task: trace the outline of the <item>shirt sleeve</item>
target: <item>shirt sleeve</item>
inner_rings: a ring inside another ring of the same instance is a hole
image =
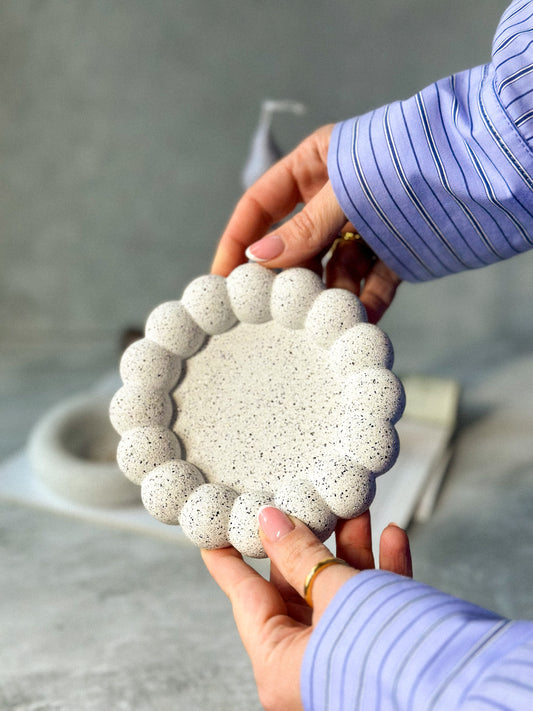
[[[303,662],[301,677],[302,698],[305,711],[454,711],[529,711],[533,706],[533,622],[508,620],[474,605],[407,578],[380,570],[362,572],[346,583],[337,594],[312,634]]]
[[[409,281],[424,281],[463,270],[481,267],[531,249],[533,242],[533,0],[514,0],[503,15],[493,41],[492,62],[438,81],[407,100],[396,102],[336,125],[332,135],[328,158],[328,171],[336,196],[346,215],[377,254],[402,278]]]

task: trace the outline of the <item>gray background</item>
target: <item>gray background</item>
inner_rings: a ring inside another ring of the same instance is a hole
[[[4,457],[24,446],[33,423],[56,401],[90,386],[117,367],[117,338],[123,326],[142,323],[155,304],[178,297],[191,278],[208,271],[216,242],[241,192],[240,177],[263,98],[295,99],[308,105],[305,117],[277,116],[273,129],[283,149],[288,150],[317,127],[407,96],[444,75],[489,60],[492,34],[507,0],[339,0],[335,2],[170,0],[14,0],[0,3],[0,454]],[[233,626],[227,601],[209,578],[194,548],[107,529],[0,501],[0,709],[23,711],[154,711],[162,708],[246,711],[258,708],[252,672]],[[532,540],[533,405],[531,401],[533,325],[530,253],[500,265],[422,285],[403,285],[383,324],[395,344],[397,372],[451,376],[463,386],[456,454],[433,520],[411,530],[417,578],[511,616],[532,617]]]
[[[278,116],[273,126],[279,142],[287,151],[318,126],[360,113],[389,101],[405,97],[446,74],[488,60],[493,31],[506,1],[362,0],[327,2],[209,2],[205,0],[21,1],[0,4],[0,125],[1,245],[0,312],[3,347],[19,349],[51,344],[58,350],[73,348],[88,340],[111,343],[125,323],[142,323],[155,304],[178,296],[192,277],[207,272],[219,236],[241,191],[240,176],[263,98],[293,98],[308,106],[305,117]],[[471,351],[508,338],[521,340],[532,335],[533,313],[520,306],[527,299],[532,258],[528,255],[503,265],[417,287],[404,286],[384,325],[395,341],[399,366],[434,371]]]

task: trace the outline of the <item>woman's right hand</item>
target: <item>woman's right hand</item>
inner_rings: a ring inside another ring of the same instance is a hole
[[[214,579],[231,600],[237,628],[252,663],[259,694],[264,708],[270,711],[301,711],[300,674],[304,653],[312,633],[335,594],[350,579],[362,570],[374,568],[369,511],[352,520],[339,522],[336,533],[336,555],[347,563],[331,565],[318,575],[312,589],[311,608],[304,599],[306,576],[319,562],[331,557],[331,553],[301,521],[288,517],[278,509],[266,507],[259,513],[259,524],[264,547],[271,561],[271,574],[269,582],[246,563],[234,548],[202,551],[203,560]],[[380,568],[410,577],[412,571],[408,534],[391,523],[383,532],[380,543]]]
[[[260,262],[269,268],[308,267],[321,274],[321,262],[342,229],[353,231],[355,226],[349,225],[333,191],[327,172],[327,154],[333,126],[328,125],[314,132],[295,149],[266,172],[241,198],[220,240],[212,267],[212,272],[226,276],[236,267],[248,258]],[[401,279],[380,259],[369,262],[354,243],[346,242],[336,249],[327,272],[326,286],[342,287],[359,294],[367,310],[369,322],[377,323],[392,301]],[[269,233],[272,226],[287,218],[301,202],[305,206],[292,217]]]

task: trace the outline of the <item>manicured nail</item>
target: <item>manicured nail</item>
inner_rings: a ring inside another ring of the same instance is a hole
[[[269,506],[263,506],[258,513],[258,521],[261,529],[269,541],[276,542],[292,531],[295,527],[293,523],[289,517],[279,509]]]
[[[252,244],[246,251],[246,256],[250,261],[261,262],[270,260],[280,255],[284,249],[284,244],[280,236],[273,234],[275,235],[269,235]]]

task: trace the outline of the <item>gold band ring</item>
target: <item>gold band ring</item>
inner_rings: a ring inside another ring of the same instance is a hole
[[[354,241],[362,239],[358,232],[346,232],[339,235],[339,239],[340,239],[344,241]]]
[[[343,233],[340,233],[334,241],[331,247],[330,257],[333,253],[341,243],[346,242],[363,241],[359,233],[355,232],[347,232]]]
[[[312,602],[312,591],[317,575],[330,566],[338,564],[350,567],[348,563],[342,559],[335,557],[330,557],[318,562],[310,571],[306,578],[304,586],[304,598],[307,604],[311,607],[313,607]]]
[[[357,243],[362,251],[367,255],[368,260],[375,261],[377,258],[374,252],[367,244],[358,232],[345,232],[339,234],[332,244],[329,253],[329,258],[331,258],[336,249],[342,244],[347,243]]]

